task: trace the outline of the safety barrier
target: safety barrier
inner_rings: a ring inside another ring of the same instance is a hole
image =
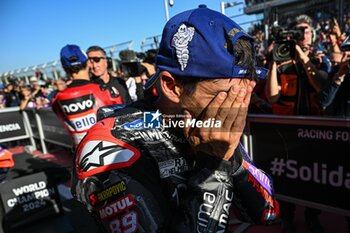
[[[11,107],[11,108],[0,109],[0,143],[8,142],[18,140],[29,139],[35,151],[39,146],[35,143],[39,143],[40,149],[43,153],[47,153],[47,148],[46,144],[47,142],[68,148],[72,148],[72,142],[68,133],[51,108],[45,109],[39,109],[39,110],[30,108],[20,111],[19,107]]]
[[[275,190],[280,199],[303,205],[322,209],[350,216],[350,202],[346,201],[350,188],[350,165],[347,161],[350,142],[350,119],[340,118],[314,117],[308,117],[250,114],[247,121],[246,131],[241,139],[257,166],[273,177]],[[67,131],[51,109],[28,109],[21,111],[17,108],[0,109],[0,143],[14,140],[29,139],[34,147],[35,141],[40,142],[42,153],[47,153],[46,143],[51,143],[71,149],[72,142]],[[259,177],[259,171],[255,171]]]
[[[23,111],[28,114],[29,118],[30,125],[32,129],[33,133],[33,137],[39,140],[41,144],[42,150],[43,153],[47,153],[46,142],[69,148],[72,148],[72,142],[70,137],[64,126],[54,113],[51,108],[39,109],[40,110],[28,108]]]
[[[13,107],[0,110],[0,143],[9,142],[18,140],[29,139],[32,146],[36,149],[36,145],[33,136],[32,128],[30,127],[29,120],[27,114],[19,111],[19,107]]]

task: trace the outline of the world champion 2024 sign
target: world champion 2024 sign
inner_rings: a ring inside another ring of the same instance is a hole
[[[255,164],[267,173],[272,176],[276,194],[280,195],[282,199],[302,204],[343,214],[350,216],[350,203],[348,199],[350,195],[350,165],[349,161],[350,131],[350,119],[295,118],[281,117],[267,117],[255,115],[255,117],[249,120],[249,124],[250,134],[252,138],[252,152]]]
[[[7,225],[12,228],[26,224],[39,219],[61,213],[62,209],[56,184],[49,182],[45,172],[40,172],[4,182],[0,184],[0,193],[3,210],[4,222]]]

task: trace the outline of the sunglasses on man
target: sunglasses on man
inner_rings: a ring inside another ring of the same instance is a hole
[[[90,57],[88,58],[90,62],[98,63],[102,60],[100,59],[106,59],[106,57]]]

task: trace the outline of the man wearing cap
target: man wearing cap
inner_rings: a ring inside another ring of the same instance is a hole
[[[74,146],[75,148],[91,126],[96,123],[96,117],[97,109],[103,106],[123,103],[120,96],[115,97],[111,97],[109,91],[101,89],[100,85],[96,84],[90,82],[89,71],[87,64],[88,59],[86,54],[76,45],[67,45],[61,49],[60,55],[61,63],[67,75],[71,77],[73,81],[67,87],[67,88],[57,93],[56,97],[52,100],[52,107],[55,112],[63,122],[66,128],[70,134],[74,142]]]
[[[127,86],[124,79],[112,76],[108,71],[108,65],[107,56],[105,50],[99,46],[90,46],[87,51],[88,59],[88,63],[92,76],[91,78],[92,82],[100,84],[102,88],[109,90],[112,96],[120,96],[124,104],[129,104],[133,102],[129,94]]]
[[[72,188],[74,196],[86,206],[105,232],[225,232],[233,215],[251,223],[266,224],[273,222],[278,216],[279,205],[275,198],[271,180],[264,172],[254,166],[248,154],[239,142],[244,128],[251,94],[255,84],[254,79],[266,75],[266,70],[255,66],[253,39],[247,34],[234,21],[220,13],[209,9],[202,5],[197,9],[190,10],[179,14],[170,19],[165,26],[156,61],[157,71],[145,87],[160,86],[158,96],[136,102],[120,110],[114,112],[113,116],[100,121],[91,128],[78,147],[75,161],[76,179]],[[99,109],[110,116],[109,107]]]

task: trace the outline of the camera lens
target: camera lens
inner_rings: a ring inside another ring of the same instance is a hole
[[[296,57],[295,41],[293,40],[285,40],[281,41],[276,41],[273,50],[273,57],[274,61],[279,62],[283,62],[289,60],[295,59]]]
[[[282,58],[289,57],[290,45],[291,44],[279,44],[281,45],[277,48],[276,53],[278,56],[278,57]]]

